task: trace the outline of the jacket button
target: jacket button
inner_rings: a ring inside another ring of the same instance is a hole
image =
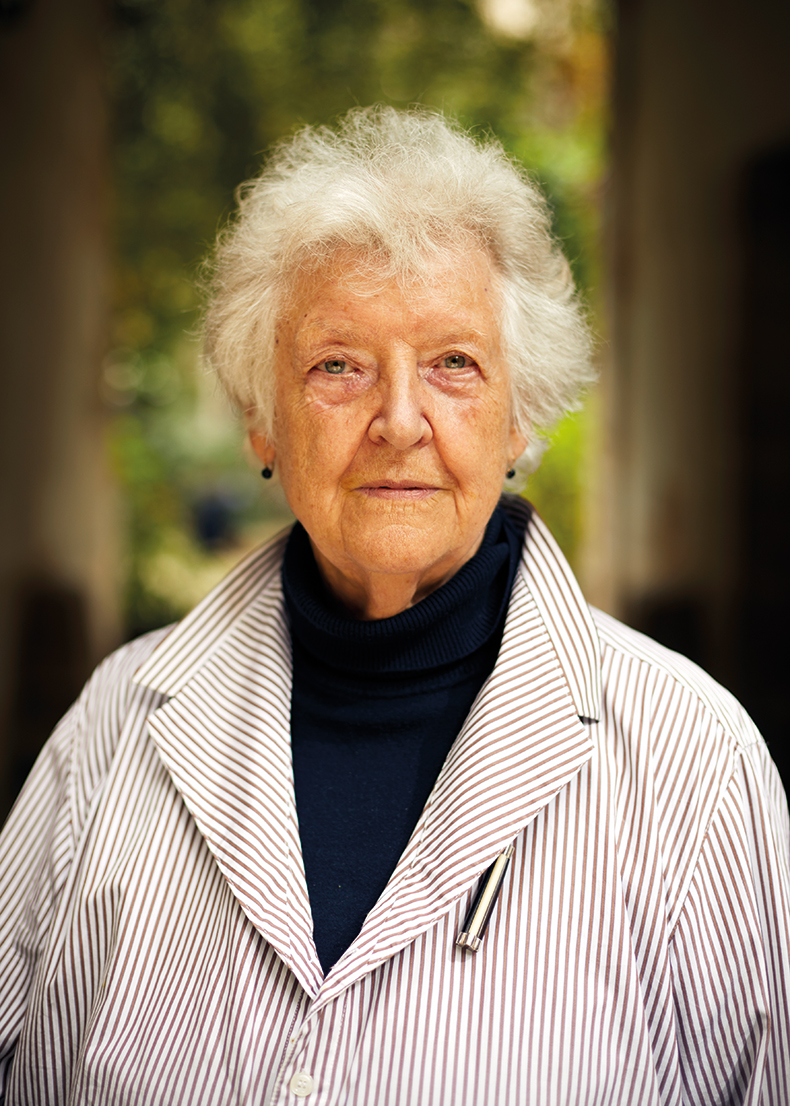
[[[314,1088],[314,1083],[313,1079],[308,1073],[302,1072],[297,1072],[292,1077],[289,1084],[291,1090],[298,1098],[307,1098]]]

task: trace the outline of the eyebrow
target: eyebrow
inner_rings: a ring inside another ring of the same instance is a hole
[[[295,347],[298,351],[318,340],[322,344],[346,344],[352,348],[364,342],[364,337],[356,330],[349,327],[338,326],[317,318],[311,321],[295,342]],[[471,342],[477,346],[482,346],[493,338],[496,343],[497,337],[473,327],[466,327],[456,330],[450,330],[431,339],[430,344],[431,349],[446,349]]]
[[[314,334],[316,330],[321,331],[320,336],[321,341],[351,343],[359,339],[352,329],[338,326],[318,318],[311,321],[297,338],[295,345],[300,346]]]

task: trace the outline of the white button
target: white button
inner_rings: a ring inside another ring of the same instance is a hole
[[[297,1072],[292,1077],[289,1085],[291,1090],[297,1097],[304,1098],[310,1095],[314,1087],[314,1083],[313,1079],[308,1073],[302,1072]]]

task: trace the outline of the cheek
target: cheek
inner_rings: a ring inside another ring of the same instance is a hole
[[[356,452],[353,436],[344,418],[327,418],[312,412],[304,412],[300,417],[290,419],[279,438],[281,483],[293,510],[300,504],[325,504],[338,490],[340,481]]]
[[[509,430],[504,412],[482,407],[476,410],[467,409],[454,413],[453,417],[445,418],[442,435],[447,458],[452,457],[455,464],[471,477],[480,480],[490,479],[490,475],[503,469],[508,451]]]
[[[339,478],[352,461],[359,447],[360,440],[364,436],[360,431],[359,423],[344,412],[337,411],[332,413],[314,414],[307,419],[302,439],[303,455],[315,472],[316,479]]]

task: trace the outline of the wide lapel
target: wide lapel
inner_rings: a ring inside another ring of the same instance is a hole
[[[526,827],[592,756],[594,746],[584,719],[597,718],[600,652],[594,625],[565,560],[540,520],[530,521],[521,568],[514,587],[499,657],[450,753],[421,818],[386,890],[367,918],[359,936],[331,971],[314,1006],[315,1010],[405,946],[447,913],[509,842]],[[574,630],[569,613],[581,603]],[[562,620],[562,634],[555,623],[558,617]]]
[[[592,619],[575,581],[548,531],[522,500],[504,504],[528,524],[524,554],[512,595],[499,658],[450,754],[409,843],[383,895],[368,916],[359,936],[324,980],[315,949],[296,815],[290,743],[291,654],[280,580],[284,536],[247,559],[184,620],[137,673],[136,681],[173,697],[149,718],[150,729],[165,765],[245,914],[294,973],[318,1008],[403,947],[448,912],[496,856],[588,761],[594,748],[583,719],[596,719],[600,695],[600,649]]]
[[[136,681],[173,695],[149,720],[150,731],[169,773],[244,913],[289,967],[309,994],[316,994],[323,976],[312,939],[312,922],[301,853],[295,805],[290,740],[291,648],[283,607],[280,573],[284,537],[241,564],[166,640],[136,676]]]

